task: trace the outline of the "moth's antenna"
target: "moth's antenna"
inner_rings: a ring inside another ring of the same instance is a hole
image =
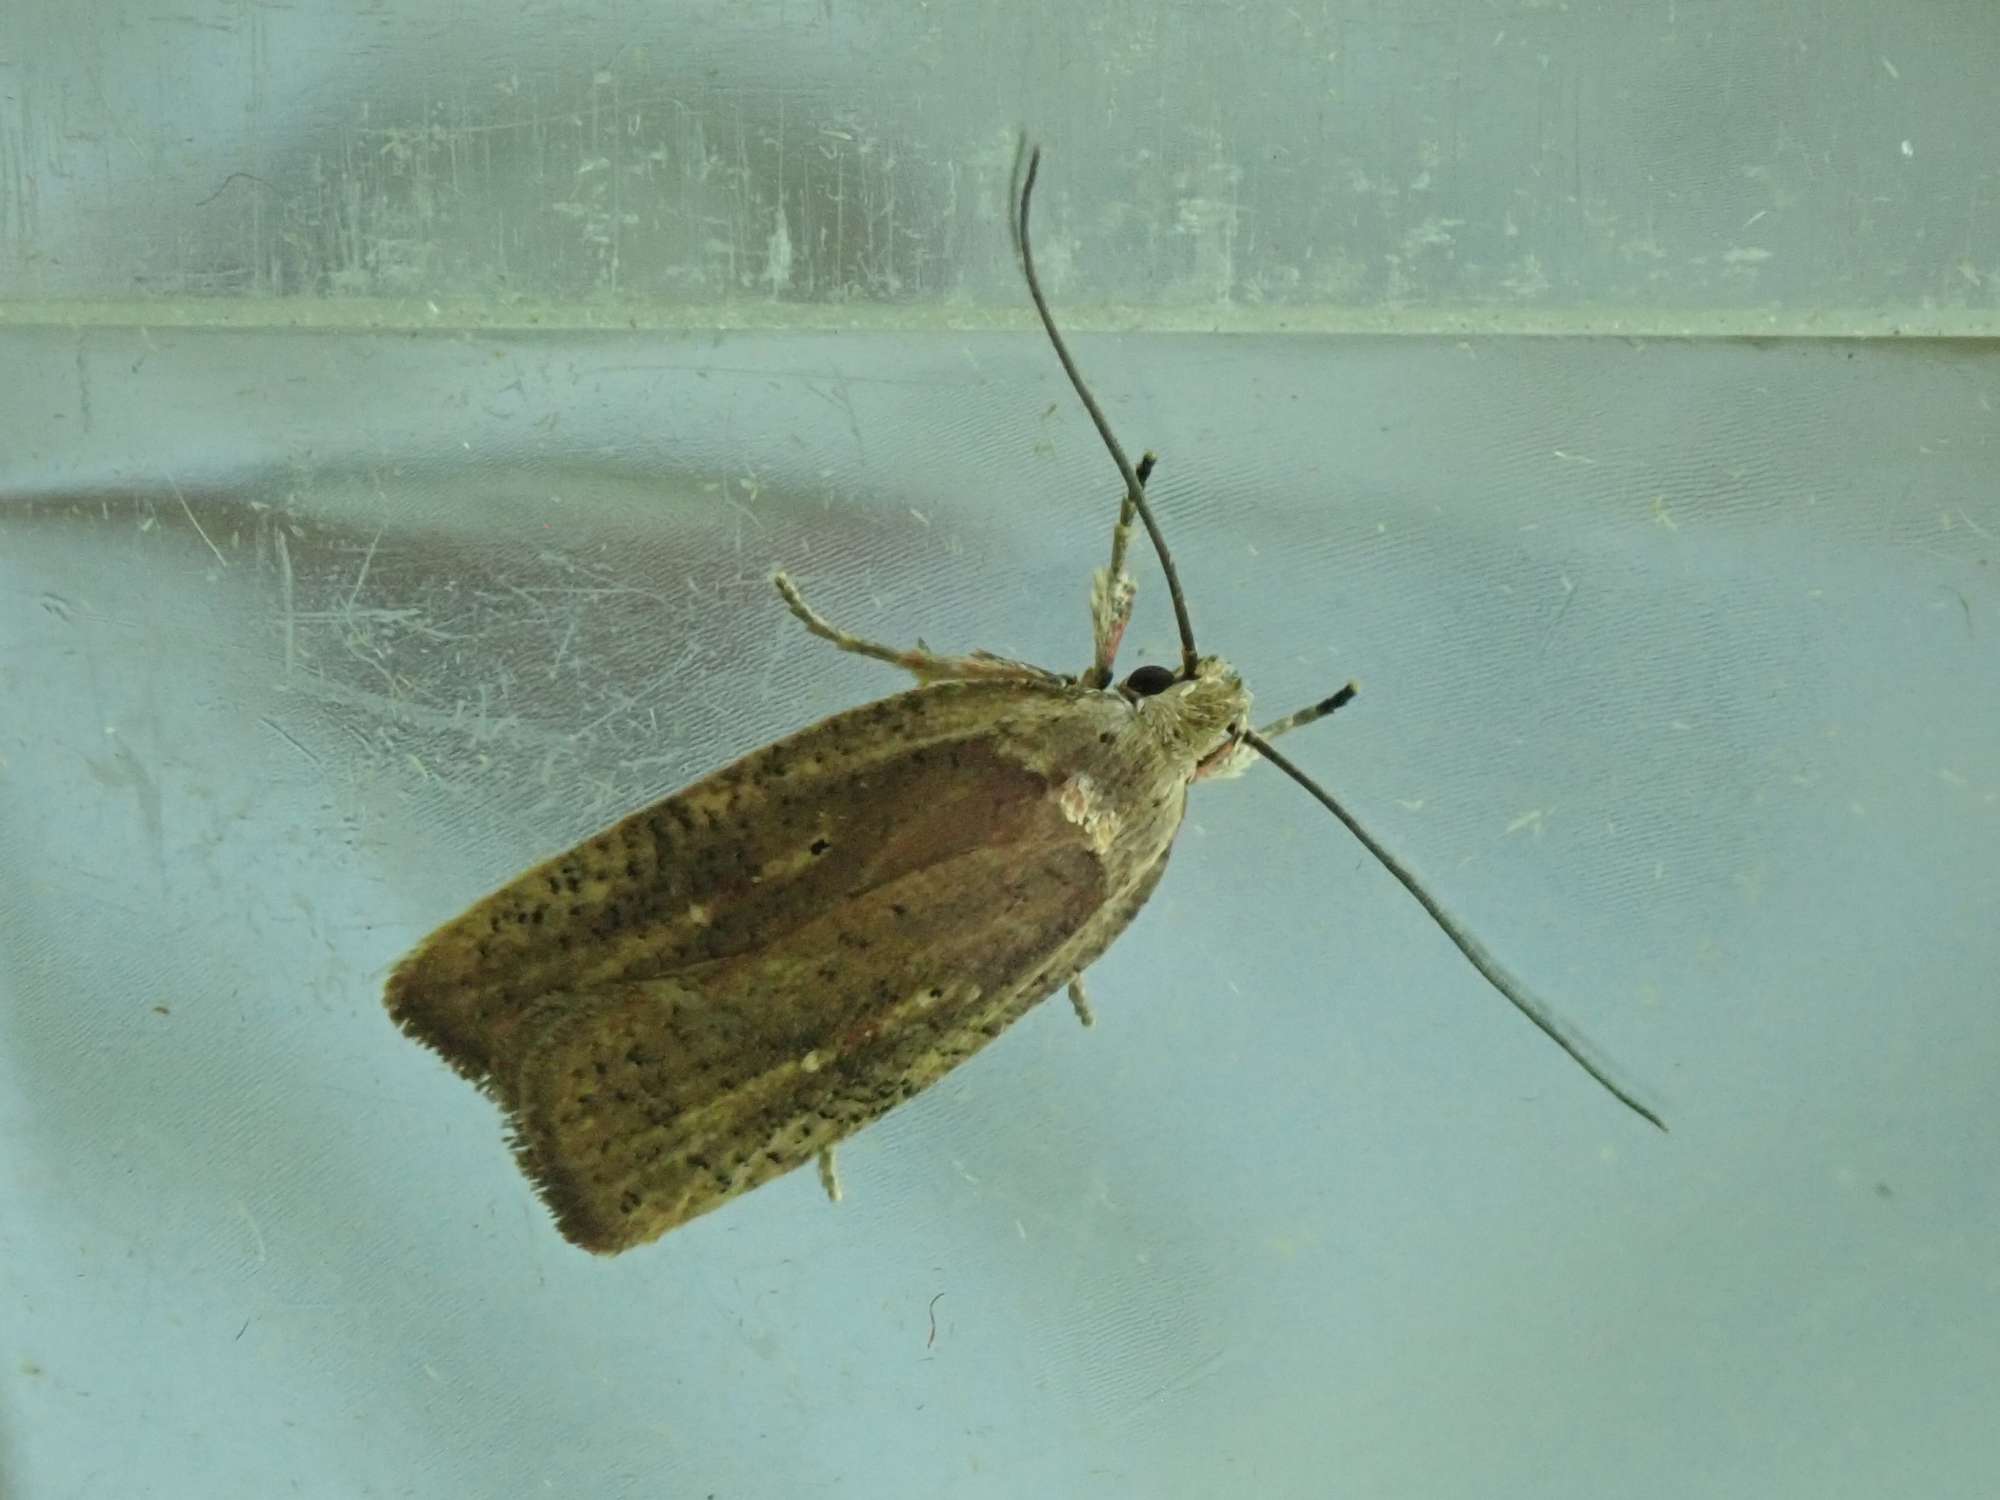
[[[1474,967],[1506,999],[1599,1084],[1632,1111],[1663,1132],[1668,1129],[1661,1117],[1613,1080],[1580,1039],[1567,1033],[1546,1008],[1522,987],[1496,958],[1426,891],[1411,872],[1374,839],[1336,799],[1256,732],[1246,732],[1242,739],[1326,807],[1396,880],[1408,891]]]
[[[1182,676],[1194,677],[1198,660],[1189,613],[1176,570],[1160,528],[1145,497],[1143,485],[1098,404],[1085,383],[1052,317],[1035,271],[1029,234],[1029,212],[1040,159],[1040,147],[1029,147],[1024,136],[1020,146],[1027,162],[1023,175],[1018,154],[1015,169],[1021,188],[1012,198],[1014,236],[1032,301],[1064,370],[1127,486],[1121,524],[1128,524],[1135,511],[1144,526],[1159,558],[1176,618],[1183,651]]]

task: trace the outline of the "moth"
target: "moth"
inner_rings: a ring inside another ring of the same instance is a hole
[[[1022,152],[1010,198],[1013,238],[1030,296],[1051,346],[1124,481],[1109,563],[1092,578],[1093,662],[1071,675],[980,652],[959,657],[877,644],[835,627],[811,608],[786,574],[773,579],[788,608],[816,638],[912,673],[917,687],[831,718],[758,750],[520,876],[434,933],[393,971],[385,1003],[399,1026],[491,1095],[505,1112],[517,1160],[570,1242],[605,1255],[640,1245],[810,1161],[837,1199],[836,1144],[939,1079],[1060,988],[1092,1024],[1082,976],[1143,908],[1164,874],[1192,786],[1268,761],[1322,803],[1414,897],[1489,983],[1629,1108],[1664,1129],[1340,803],[1274,747],[1272,740],[1339,710],[1355,696],[1352,684],[1305,709],[1253,729],[1250,692],[1223,658],[1199,653],[1176,568],[1144,489],[1155,459],[1131,465],[1059,334],[1036,275],[1028,227],[1040,152]],[[1136,595],[1125,561],[1135,522],[1145,530],[1164,575],[1180,638],[1179,666],[1141,665],[1119,680],[1113,667]]]

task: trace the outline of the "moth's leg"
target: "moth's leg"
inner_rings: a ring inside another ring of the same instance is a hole
[[[1113,664],[1132,612],[1137,587],[1128,572],[1114,576],[1108,569],[1099,569],[1093,574],[1090,602],[1095,650],[1093,665],[1086,677],[1088,684],[1101,688],[1109,685],[1114,675]]]
[[[781,571],[773,575],[773,583],[791,611],[812,634],[830,642],[841,650],[883,661],[911,672],[922,678],[937,676],[948,660],[923,649],[903,650],[854,636],[832,625],[811,608],[788,575]]]
[[[1260,737],[1269,740],[1323,719],[1348,703],[1357,695],[1358,686],[1351,682],[1328,698],[1275,720],[1257,731]],[[1260,759],[1256,751],[1242,740],[1226,746],[1197,766],[1193,780],[1228,779],[1241,774]]]
[[[835,1148],[830,1146],[818,1153],[817,1162],[820,1182],[830,1202],[836,1204],[841,1201],[843,1194],[835,1158]]]
[[[1119,517],[1114,529],[1110,566],[1093,574],[1091,605],[1095,653],[1093,666],[1085,679],[1088,684],[1102,688],[1113,679],[1115,658],[1132,613],[1136,585],[1124,563],[1137,513],[1129,494],[1122,498]],[[1143,455],[1134,473],[1141,486],[1146,483],[1158,459],[1150,450]]]
[[[921,645],[908,651],[857,637],[834,626],[810,607],[788,575],[781,571],[773,575],[773,583],[791,611],[811,632],[842,650],[880,660],[914,674],[920,683],[975,679],[1015,679],[1035,681],[1064,681],[1040,668],[978,652],[963,657],[935,654]]]
[[[1086,1028],[1094,1027],[1094,1015],[1080,974],[1071,980],[1068,989],[1068,995],[1081,1025]]]
[[[1323,719],[1348,703],[1358,694],[1358,685],[1350,681],[1334,694],[1314,704],[1273,721],[1257,731],[1261,738],[1272,739]]]

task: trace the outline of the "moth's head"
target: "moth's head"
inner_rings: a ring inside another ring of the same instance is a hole
[[[1191,677],[1162,665],[1150,664],[1137,667],[1116,685],[1115,691],[1130,704],[1156,736],[1198,762],[1232,746],[1247,727],[1251,695],[1235,671],[1221,657],[1200,656]]]

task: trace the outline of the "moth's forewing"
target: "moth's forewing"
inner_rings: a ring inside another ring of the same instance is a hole
[[[387,1004],[405,1029],[494,1091],[511,1114],[523,1163],[576,1243],[607,1252],[641,1242],[800,1162],[934,1080],[1103,951],[1152,888],[1184,809],[1185,771],[1168,765],[1115,695],[1015,681],[937,683],[836,716],[757,752],[519,878],[434,934],[391,978]]]
[[[977,850],[857,896],[798,934],[781,954],[751,955],[693,974],[562,998],[541,1023],[528,1022],[516,1066],[504,1067],[495,1091],[509,1112],[517,1157],[572,1243],[612,1254],[647,1241],[805,1163],[936,1081],[1100,954],[1149,894],[1166,857],[1125,900],[1093,906],[1098,884],[1072,837],[1029,838]],[[934,876],[959,889],[956,899],[926,900],[912,888]],[[973,908],[972,891],[1000,892],[1005,921]],[[840,959],[864,954],[864,967],[840,974]]]
[[[1031,721],[1063,711],[1065,700],[994,684],[950,684],[909,692],[843,713],[768,745],[518,877],[434,933],[397,968],[387,987],[387,1007],[401,1026],[475,1080],[490,1074],[497,1047],[525,1009],[542,996],[593,989],[616,981],[665,976],[695,965],[782,943],[790,931],[851,889],[870,860],[880,863],[896,851],[920,861],[979,840],[978,819],[968,815],[955,828],[925,817],[933,806],[957,808],[977,789],[964,781],[947,793],[940,772],[974,752],[1004,704]]]

